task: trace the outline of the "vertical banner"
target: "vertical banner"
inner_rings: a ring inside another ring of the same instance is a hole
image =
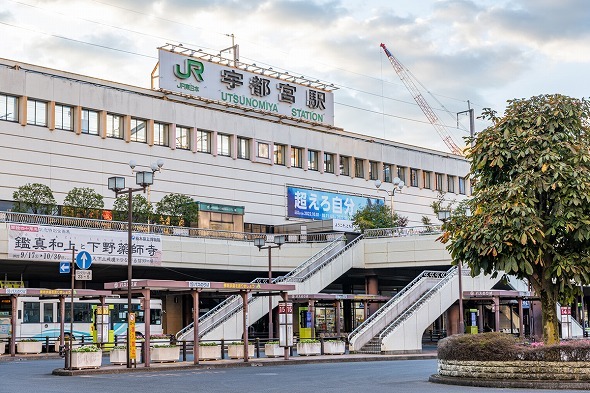
[[[136,354],[136,323],[135,325],[136,318],[135,313],[130,312],[129,314],[128,312],[129,334],[129,349],[130,359],[137,359]]]

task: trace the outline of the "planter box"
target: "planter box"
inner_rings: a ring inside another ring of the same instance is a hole
[[[212,346],[208,345],[209,346],[199,346],[198,351],[199,349],[199,360],[217,360],[221,359],[221,346],[219,345]]]
[[[39,341],[40,342],[17,342],[17,352],[21,354],[38,354],[42,352],[42,347],[43,343]]]
[[[558,381],[590,381],[590,364],[587,362],[563,362],[541,361],[468,361],[444,360],[438,359],[438,375],[446,377],[464,378],[472,380],[476,379],[499,380],[532,380],[541,381],[545,380]]]
[[[5,349],[6,345],[4,342],[0,342],[0,355],[4,354],[5,353]]]
[[[228,357],[231,359],[237,359],[244,358],[244,346],[242,345],[228,345]],[[248,356],[249,358],[253,358],[255,354],[254,347],[254,345],[248,345]]]
[[[114,349],[110,351],[109,359],[111,364],[126,364],[127,360],[127,354],[126,356],[127,351],[126,348],[124,349]]]
[[[78,369],[99,368],[102,363],[102,351],[95,352],[71,352],[71,367],[74,369]]]
[[[277,344],[265,344],[265,355],[268,357],[283,357],[284,355],[284,348],[280,346]]]
[[[180,351],[180,347],[175,346],[173,347],[154,347],[150,348],[150,358],[152,362],[175,362],[179,360]]]
[[[297,343],[297,351],[298,355],[303,356],[305,356],[320,355],[321,351],[321,343],[303,343],[299,342],[301,343]]]
[[[345,353],[345,342],[343,341],[325,341],[324,344],[324,354],[336,354],[340,355]]]

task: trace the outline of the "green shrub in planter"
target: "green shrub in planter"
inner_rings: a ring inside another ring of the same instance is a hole
[[[219,344],[215,342],[199,342],[199,346],[218,346]]]
[[[177,347],[176,345],[168,344],[156,344],[152,346],[155,348],[173,348]]]
[[[153,334],[155,335],[150,335],[150,340],[168,340],[171,338],[167,335],[163,334]]]
[[[94,345],[88,345],[86,346],[80,346],[82,347],[72,349],[72,352],[80,353],[85,352],[98,352],[102,350],[98,347]]]
[[[36,342],[40,341],[34,338],[27,338],[19,340],[21,342]]]
[[[272,345],[278,345],[279,343],[279,341],[269,341],[265,344]]]
[[[308,343],[320,343],[320,341],[316,339],[302,339],[298,341],[300,342],[299,343],[305,344]]]

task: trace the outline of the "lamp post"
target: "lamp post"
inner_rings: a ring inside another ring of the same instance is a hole
[[[377,179],[375,182],[375,187],[379,190],[386,192],[387,194],[390,198],[391,212],[393,218],[394,212],[393,198],[397,190],[401,192],[405,184],[399,177],[395,177],[393,180],[393,188],[391,192],[385,189],[380,188],[382,184],[383,184],[381,180]]]
[[[162,168],[164,165],[164,160],[160,159],[158,159],[158,160],[150,165],[150,168],[155,177],[155,172],[161,172]],[[130,160],[128,165],[131,169],[132,173],[136,173],[135,168],[137,164],[135,160]],[[147,202],[151,207],[150,200],[150,185],[148,185],[147,188]],[[150,231],[150,216],[148,215],[147,221],[148,227],[148,231]]]
[[[132,225],[133,221],[132,210],[132,195],[134,192],[145,191],[147,187],[153,184],[153,172],[149,171],[140,171],[136,173],[136,184],[140,186],[139,188],[125,188],[125,177],[112,177],[108,178],[108,186],[109,190],[114,191],[116,196],[127,194],[128,198],[128,240],[127,248],[128,262],[127,271],[128,275],[127,292],[128,301],[127,318],[127,348],[126,352],[127,356],[127,368],[131,368],[130,348],[131,339],[130,318],[132,307]]]
[[[278,235],[274,237],[273,245],[265,245],[265,238],[254,238],[254,246],[258,247],[259,251],[263,249],[268,249],[268,281],[270,285],[272,282],[272,266],[271,249],[276,248],[280,249],[283,244],[285,243],[286,239],[284,235]],[[272,296],[269,295],[269,324],[268,322],[269,330],[269,339],[273,339],[273,326],[272,303]]]

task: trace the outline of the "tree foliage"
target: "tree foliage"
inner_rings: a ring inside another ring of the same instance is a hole
[[[13,211],[20,212],[38,214],[54,214],[56,211],[56,202],[52,191],[49,186],[38,183],[29,183],[20,187],[15,191],[13,193],[13,200],[15,201]]]
[[[590,102],[559,95],[542,95],[526,99],[510,100],[503,116],[499,117],[489,109],[484,110],[483,118],[492,121],[492,125],[480,133],[475,140],[475,144],[468,156],[471,160],[471,176],[477,180],[471,199],[467,203],[474,215],[468,217],[456,210],[444,227],[445,231],[439,240],[445,243],[455,263],[461,259],[470,266],[473,275],[505,272],[529,280],[542,303],[543,338],[546,343],[551,344],[559,341],[556,302],[570,303],[579,291],[579,284],[590,285]]]
[[[387,206],[382,204],[368,204],[363,208],[358,210],[352,217],[353,223],[356,226],[363,232],[367,229],[402,227],[406,226],[409,218],[400,216],[396,213],[392,213],[391,209]]]
[[[151,216],[153,210],[151,205],[147,200],[145,196],[141,194],[136,194],[132,196],[132,214],[133,222],[138,223],[147,223]],[[113,210],[113,219],[117,221],[127,221],[128,217],[128,195],[124,194],[117,197],[114,203]]]
[[[94,190],[90,188],[73,188],[67,195],[64,200],[64,206],[62,210],[63,215],[67,216],[89,218],[100,218],[102,209],[104,208],[103,196],[98,193]]]
[[[193,200],[193,199],[185,195],[176,193],[172,193],[163,197],[156,205],[156,213],[159,217],[161,223],[163,224],[176,226],[181,225],[188,226],[192,223],[197,221],[198,211],[198,206]]]

